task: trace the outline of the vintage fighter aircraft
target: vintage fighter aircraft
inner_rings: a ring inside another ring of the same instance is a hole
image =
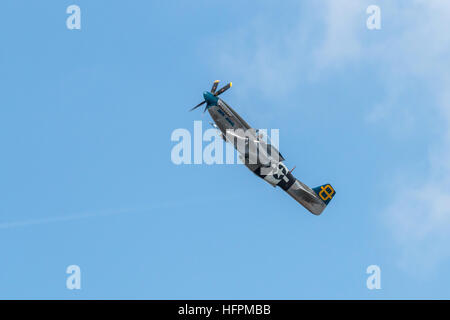
[[[224,101],[217,97],[231,87],[232,83],[227,84],[216,92],[219,82],[217,79],[214,83],[210,92],[206,91],[203,93],[204,101],[200,103],[189,111],[191,111],[205,104],[204,112],[208,111],[214,121],[213,126],[219,130],[224,140],[231,143],[236,149],[242,162],[255,174],[266,181],[274,187],[279,186],[297,201],[312,213],[316,215],[320,215],[336,193],[331,184],[326,184],[315,188],[311,188],[296,179],[283,163],[285,159],[263,134],[252,128]]]

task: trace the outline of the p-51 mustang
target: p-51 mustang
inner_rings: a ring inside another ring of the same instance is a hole
[[[268,138],[263,136],[259,131],[252,128],[224,101],[217,97],[231,87],[232,83],[227,84],[216,92],[219,82],[217,79],[214,83],[210,92],[206,91],[203,93],[204,101],[200,103],[189,111],[191,111],[205,104],[204,112],[208,111],[215,123],[212,125],[221,132],[222,137],[226,142],[230,142],[236,149],[242,162],[255,174],[266,181],[274,187],[279,186],[298,202],[315,215],[320,215],[329,203],[336,193],[331,184],[326,184],[312,189],[295,178],[283,163],[284,159],[277,149],[268,141],[262,138]]]

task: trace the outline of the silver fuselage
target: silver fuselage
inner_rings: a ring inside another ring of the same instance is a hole
[[[259,139],[257,131],[249,126],[232,108],[221,99],[218,99],[217,105],[212,106],[208,106],[208,111],[214,121],[216,126],[220,131],[225,141],[230,143],[235,147],[239,154],[241,160],[251,171],[274,187],[279,186],[298,202],[315,215],[320,215],[327,205],[320,199],[312,189],[295,178],[283,163],[283,158],[276,148]]]

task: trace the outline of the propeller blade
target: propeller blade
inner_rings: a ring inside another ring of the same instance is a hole
[[[229,83],[216,92],[214,95],[217,96],[221,94],[227,90],[232,87],[232,83],[231,82]]]
[[[212,93],[214,94],[218,86],[219,82],[219,80],[215,80],[212,87],[211,92]]]
[[[196,109],[202,105],[206,103],[206,101],[204,101],[200,103],[188,111],[192,111]]]

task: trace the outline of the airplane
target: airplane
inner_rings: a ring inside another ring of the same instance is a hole
[[[215,80],[210,91],[203,91],[204,102],[203,101],[188,111],[192,111],[205,104],[204,112],[208,111],[214,122],[212,125],[218,130],[225,142],[231,143],[238,152],[240,160],[244,163],[247,168],[274,187],[279,186],[293,198],[313,214],[318,216],[322,213],[336,193],[333,187],[329,184],[322,185],[314,188],[311,188],[295,178],[292,174],[293,169],[289,171],[283,162],[285,159],[277,149],[271,144],[270,139],[258,130],[253,128],[234,110],[223,100],[217,97],[233,86],[231,82],[226,85],[217,91],[219,80]]]

